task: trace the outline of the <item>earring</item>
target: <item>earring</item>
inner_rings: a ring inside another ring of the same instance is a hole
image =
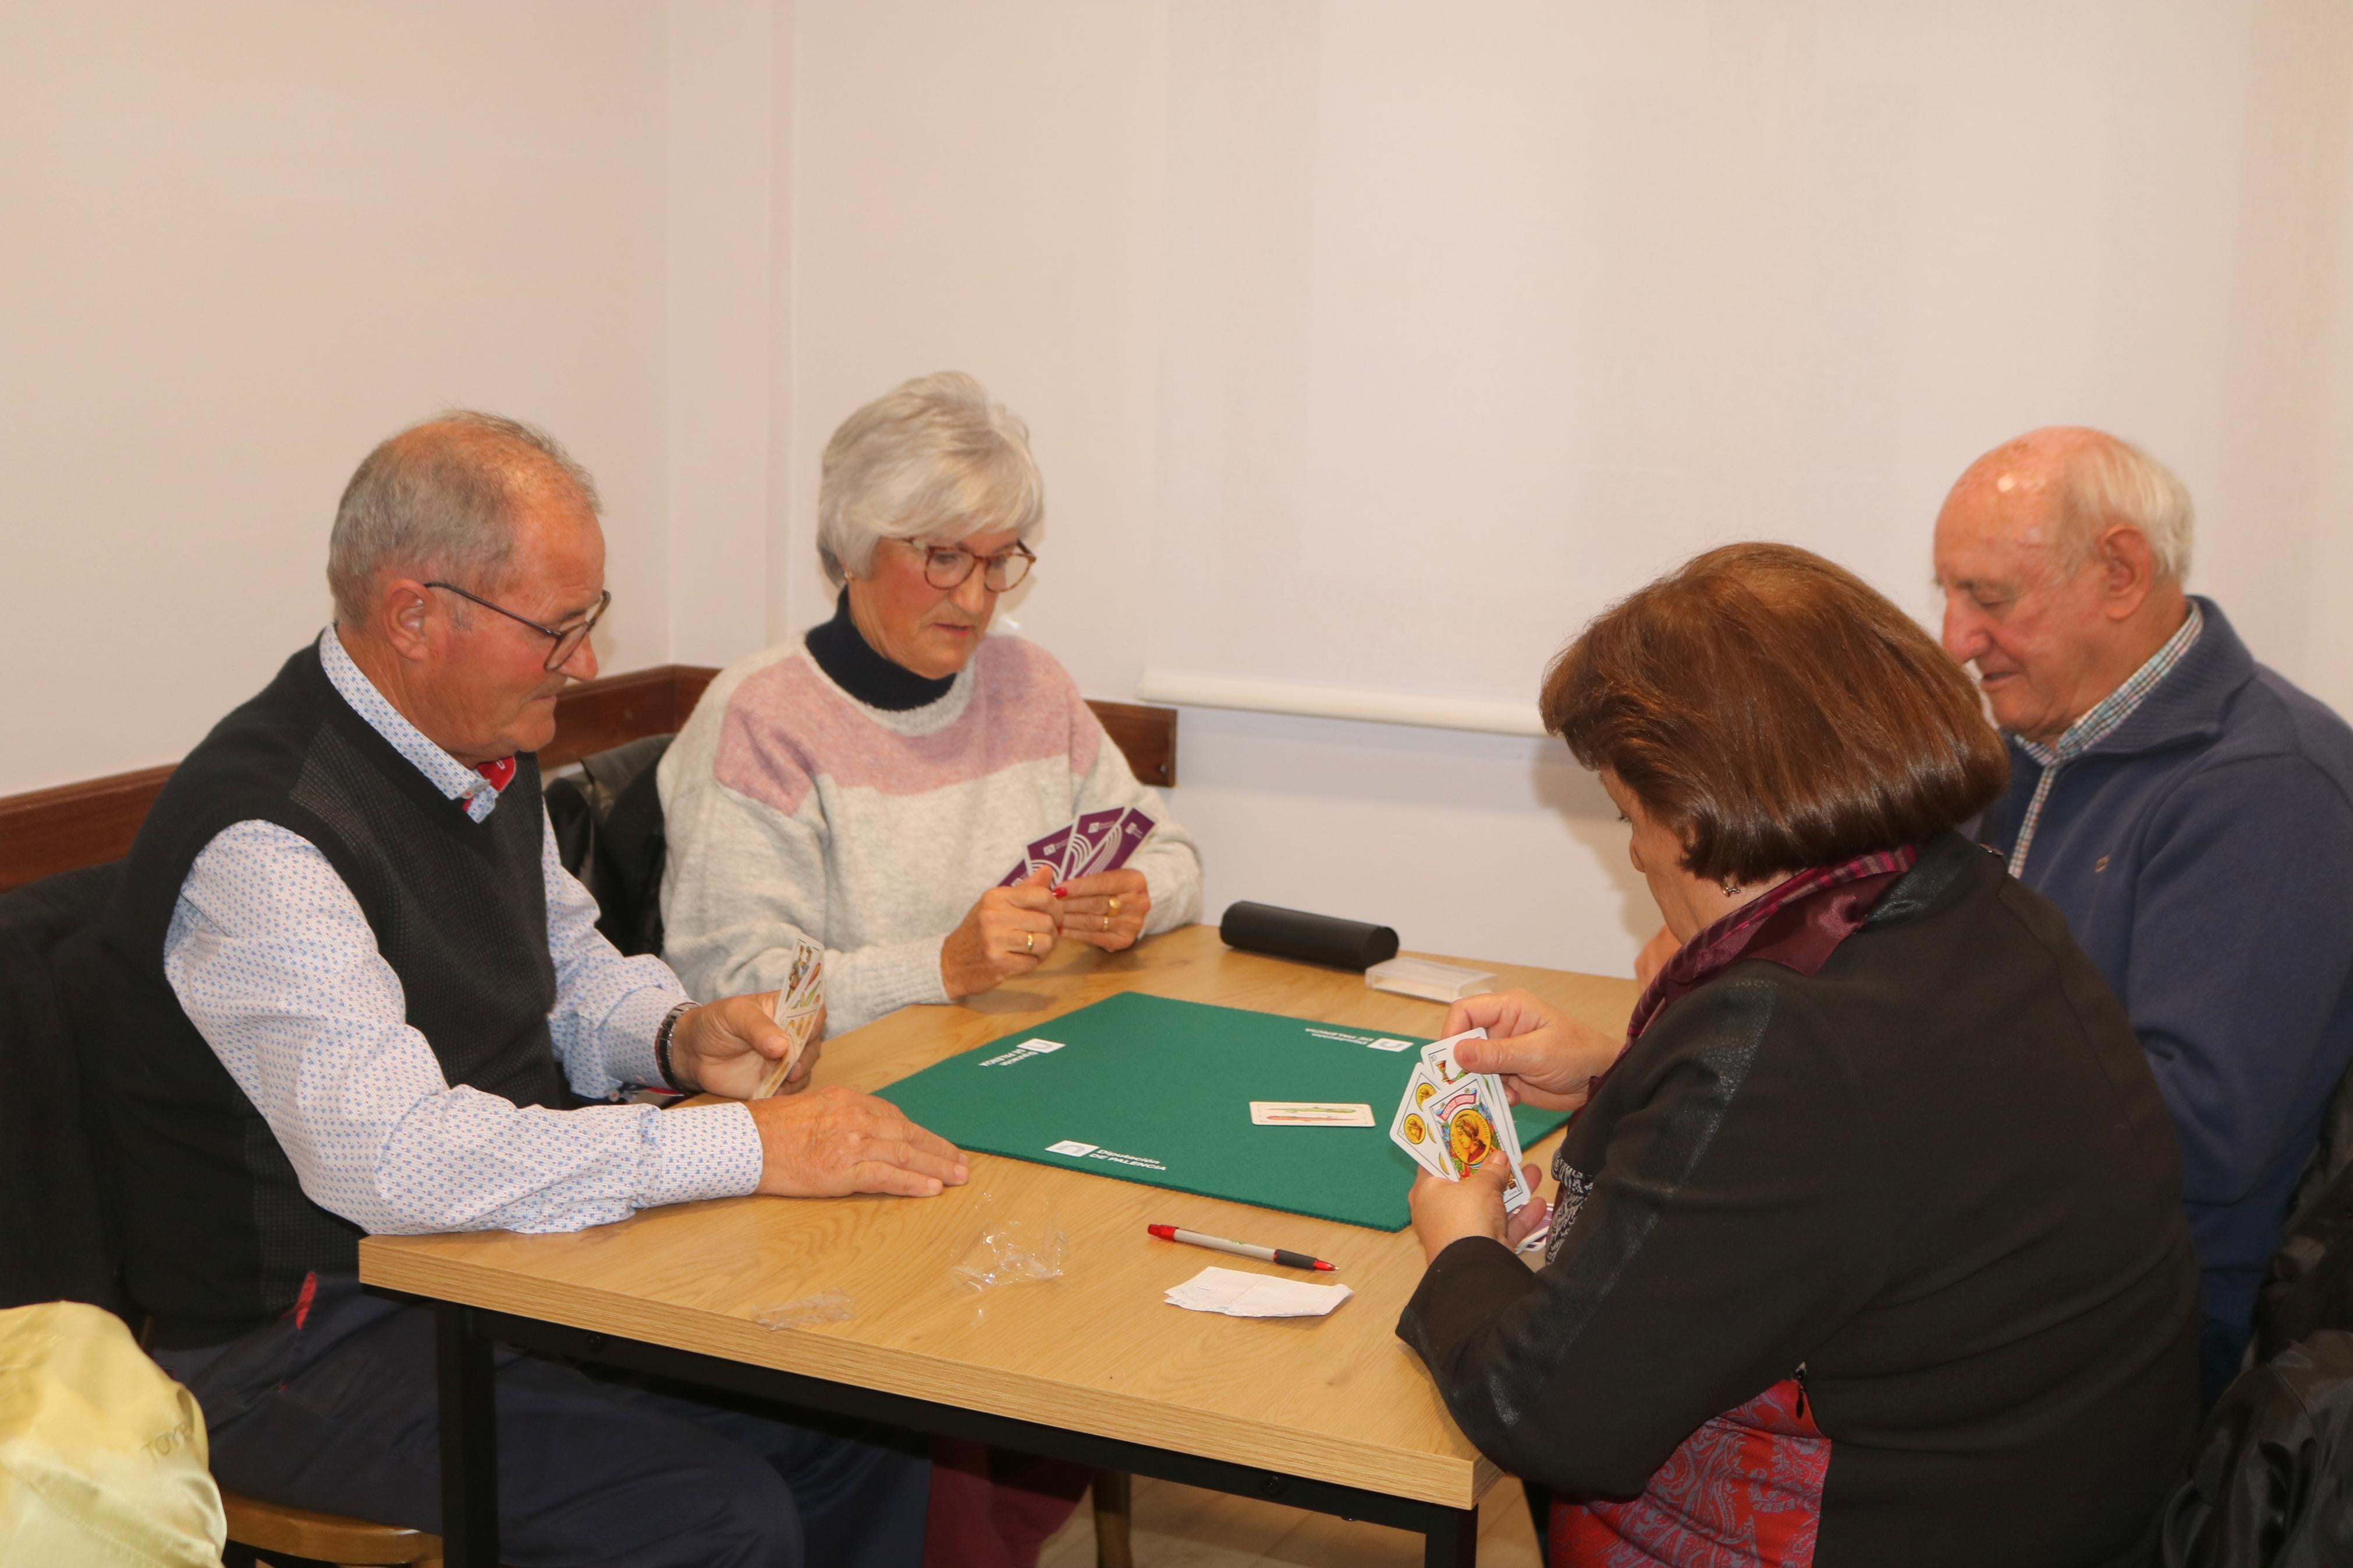
[[[1723,893],[1727,897],[1737,897],[1741,890],[1743,885],[1731,877],[1726,877],[1720,884]]]

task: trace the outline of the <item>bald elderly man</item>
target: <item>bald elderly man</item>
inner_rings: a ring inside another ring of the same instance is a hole
[[[2152,1065],[2180,1142],[2188,1213],[2202,1270],[2201,1380],[2210,1403],[2240,1366],[2257,1292],[2299,1178],[2314,1155],[2327,1102],[2353,1054],[2353,731],[2329,709],[2256,661],[2212,600],[2186,595],[2193,512],[2185,487],[2136,447],[2094,429],[2039,429],[1985,454],[1955,484],[1936,523],[1935,570],[1946,599],[1942,640],[1955,658],[1973,665],[2010,750],[2011,781],[1979,832],[2019,879],[2053,902],[2126,1006]]]
[[[548,436],[511,420],[459,412],[396,434],[364,459],[343,493],[327,551],[335,618],[177,768],[140,832],[77,996],[103,1031],[129,1292],[153,1315],[152,1352],[199,1398],[219,1479],[260,1499],[433,1531],[440,1527],[433,1321],[427,1310],[362,1293],[354,1278],[361,1235],[486,1229],[569,1232],[653,1205],[739,1194],[935,1194],[967,1175],[958,1152],[880,1100],[832,1088],[742,1103],[786,1045],[761,994],[693,1005],[659,960],[621,957],[596,931],[596,904],[557,862],[533,752],[553,738],[555,695],[596,672],[589,635],[609,600],[594,484]],[[496,1373],[501,1561],[538,1564],[910,1564],[920,1562],[929,1466],[901,1452],[525,1356],[502,1356]],[[667,1083],[737,1101],[668,1111],[613,1100],[625,1085]]]

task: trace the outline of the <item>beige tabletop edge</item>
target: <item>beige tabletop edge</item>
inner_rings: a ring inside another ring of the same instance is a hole
[[[1421,1363],[1393,1334],[1423,1266],[1410,1230],[1393,1235],[978,1154],[969,1184],[935,1199],[733,1199],[647,1211],[620,1224],[550,1237],[499,1232],[365,1238],[360,1273],[372,1285],[1052,1426],[1454,1507],[1472,1508],[1498,1475],[1455,1428]],[[1127,989],[1402,1033],[1436,1035],[1443,1006],[1372,990],[1358,976],[1231,952],[1206,926],[1190,926],[1117,956],[1066,947],[1033,973],[959,1005],[911,1007],[827,1044],[817,1080],[871,1089],[955,1053]],[[1238,1320],[1168,1307],[1160,1293],[1211,1264],[1281,1273],[1271,1267],[1151,1240],[1143,1226],[1175,1216],[1178,1224],[1331,1258],[1356,1295],[1325,1319]],[[989,1217],[1066,1240],[1060,1277],[976,1290],[957,1275]],[[1631,981],[1480,963],[1600,1027],[1620,1029],[1635,998]],[[756,1321],[779,1307],[837,1291],[849,1297],[849,1319],[771,1330]]]

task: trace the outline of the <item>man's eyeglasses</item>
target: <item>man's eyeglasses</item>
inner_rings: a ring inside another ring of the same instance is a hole
[[[976,565],[982,568],[984,585],[994,594],[1008,591],[1024,580],[1037,557],[1025,546],[1018,544],[1005,551],[983,558],[958,546],[908,544],[923,556],[925,580],[933,588],[950,591],[968,581]]]
[[[612,600],[609,589],[601,593],[596,605],[583,616],[558,626],[547,626],[448,582],[433,581],[423,585],[451,592],[469,601],[517,622],[554,641],[543,668],[550,672],[556,671],[571,659],[594,629]]]

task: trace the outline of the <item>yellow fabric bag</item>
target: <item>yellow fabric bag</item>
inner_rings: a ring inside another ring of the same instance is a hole
[[[83,1303],[55,1302],[0,1311],[0,1564],[63,1568],[193,1568],[219,1566],[227,1530],[219,1492],[208,1471],[207,1438],[198,1402],[142,1352],[120,1319]]]

